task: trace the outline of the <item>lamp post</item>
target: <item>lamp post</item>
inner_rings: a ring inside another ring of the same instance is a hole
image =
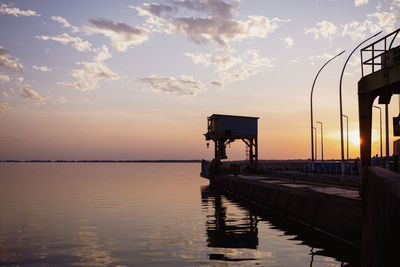
[[[380,115],[380,155],[381,159],[383,157],[382,148],[382,119],[381,108],[377,106],[372,106],[375,108],[379,109]]]
[[[349,159],[349,136],[348,121],[348,116],[344,115],[341,115],[346,118],[346,123],[347,121],[346,125],[348,126],[346,126],[347,132],[347,136],[346,134],[347,138],[347,162]]]
[[[315,160],[317,160],[317,131],[316,127],[313,127],[313,129],[315,132]]]
[[[346,51],[343,51],[341,52],[330,59],[320,68],[315,77],[312,85],[310,97],[310,104],[311,122],[311,155],[312,165],[311,169],[313,172],[314,167],[313,162],[314,164],[314,137],[313,128],[314,130],[313,121],[313,93],[315,84],[318,77],[323,68],[331,61],[345,52]]]
[[[322,164],[324,159],[323,154],[323,126],[322,122],[318,121],[315,121],[321,125],[321,158]]]
[[[363,44],[369,40],[380,34],[382,31],[368,38],[355,47],[348,57],[343,67],[340,78],[339,88],[340,108],[340,121],[341,141],[341,157],[342,181],[344,180],[345,167],[344,162],[344,151],[343,132],[343,125],[342,98],[342,82],[345,69],[348,62],[353,53]]]

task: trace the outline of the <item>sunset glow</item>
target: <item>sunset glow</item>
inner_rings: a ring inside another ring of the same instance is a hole
[[[344,49],[346,53],[333,61],[322,71],[315,85],[314,98],[314,119],[323,122],[325,135],[324,154],[331,158],[340,158],[340,140],[336,137],[339,130],[339,75],[349,52],[362,40],[382,30],[385,35],[400,26],[398,21],[400,6],[399,1],[221,1],[138,1],[134,0],[104,1],[31,1],[0,2],[0,139],[0,160],[15,159],[211,159],[214,151],[205,147],[206,118],[214,113],[259,117],[259,159],[310,158],[310,89],[316,73],[326,60]],[[349,136],[351,157],[359,157],[357,83],[360,78],[360,56],[357,50],[347,66],[343,82],[343,111],[349,118]],[[374,109],[373,126],[373,152],[379,142],[379,113]],[[227,152],[230,159],[243,159],[245,149],[237,145]],[[399,110],[397,100],[393,97],[388,116],[397,116]]]

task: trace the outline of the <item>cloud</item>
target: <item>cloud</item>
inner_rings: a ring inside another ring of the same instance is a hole
[[[140,16],[153,16],[160,17],[166,14],[169,14],[174,12],[178,10],[177,9],[171,6],[155,3],[144,3],[141,7],[137,7],[132,5],[127,6],[138,11]]]
[[[281,39],[285,44],[286,48],[288,48],[294,45],[294,40],[290,37],[286,37]]]
[[[5,4],[1,4],[0,7],[0,14],[5,14],[12,15],[16,17],[23,16],[41,16],[37,12],[29,9],[30,10],[21,10],[18,8],[8,6],[10,5]]]
[[[224,71],[218,72],[218,79],[211,83],[215,85],[219,84],[221,88],[222,87],[233,82],[243,80],[262,72],[267,69],[271,69],[274,68],[274,59],[270,59],[265,57],[260,57],[258,50],[247,50],[242,57],[242,62],[233,68]]]
[[[367,4],[368,2],[368,0],[354,0],[354,4],[357,8],[357,6],[361,6]]]
[[[71,75],[78,81],[74,82],[59,82],[58,84],[65,86],[74,88],[78,89],[82,91],[92,90],[96,89],[98,85],[98,81],[104,79],[115,80],[121,78],[113,72],[105,65],[103,61],[111,57],[111,55],[107,47],[103,46],[102,48],[94,58],[94,62],[78,62],[77,64],[84,67],[80,69],[72,69]]]
[[[195,64],[201,64],[207,67],[209,66],[213,66],[218,70],[216,71],[221,71],[226,70],[240,63],[243,59],[229,55],[229,50],[223,49],[218,49],[216,52],[212,53],[185,53],[183,54],[189,57],[190,57]]]
[[[322,21],[317,23],[317,27],[309,28],[305,28],[304,30],[306,35],[309,34],[314,34],[314,38],[315,40],[320,38],[321,37],[325,38],[326,39],[332,39],[333,36],[337,34],[338,28],[337,26],[330,22],[325,20]]]
[[[353,21],[344,25],[343,24],[343,29],[341,33],[341,34],[343,37],[347,35],[348,36],[354,41],[365,39],[366,35],[367,30],[368,32],[368,27],[365,23],[361,23],[357,21]]]
[[[7,75],[0,74],[0,81],[4,83],[5,82],[9,82],[10,81],[10,77]]]
[[[212,53],[200,53],[196,54],[192,53],[185,53],[185,55],[191,57],[194,63],[203,65],[203,66],[207,67],[211,66],[216,68],[218,78],[214,80],[211,84],[219,87],[223,87],[227,84],[231,83],[235,81],[243,80],[249,77],[257,74],[267,69],[271,69],[274,67],[273,60],[265,57],[261,57],[258,51],[254,50],[247,50],[241,55],[232,55],[237,52],[233,50],[218,49]]]
[[[51,19],[62,24],[63,26],[64,27],[68,28],[72,26],[66,19],[59,16],[52,16]]]
[[[19,95],[22,97],[35,101],[43,101],[47,98],[46,97],[40,96],[37,92],[32,89],[26,88],[20,88],[19,91]]]
[[[66,98],[63,96],[56,98],[52,98],[51,101],[53,104],[66,104]]]
[[[367,15],[367,21],[369,20],[370,25],[371,23],[370,31],[372,32],[376,32],[382,29],[388,33],[389,33],[395,29],[396,29],[397,16],[395,12],[386,12],[378,10],[377,11],[377,12],[370,14]]]
[[[97,55],[94,58],[95,61],[98,62],[102,62],[112,57],[112,56],[109,51],[107,47],[103,45],[101,49],[99,50]]]
[[[330,54],[325,52],[325,53],[317,55],[309,56],[308,58],[311,65],[313,65],[317,63],[317,61],[319,65],[320,64],[322,60],[324,62],[330,59],[336,55],[334,54]],[[336,54],[341,51],[339,50],[337,50],[336,53]]]
[[[61,24],[65,28],[72,28],[72,32],[78,32],[80,31],[78,27],[72,26],[65,18],[58,16],[52,16],[51,18],[52,20],[57,22]]]
[[[290,20],[283,20],[275,17],[271,19],[263,16],[248,16],[246,20],[240,21],[233,18],[237,8],[239,1],[231,1],[230,3],[220,0],[183,0],[181,1],[171,1],[170,5],[158,4],[154,3],[150,4],[146,3],[141,6],[136,7],[130,6],[138,11],[139,15],[147,17],[146,21],[149,27],[156,31],[164,32],[168,34],[180,34],[185,36],[192,42],[199,45],[203,45],[213,43],[223,47],[229,47],[229,43],[235,41],[241,41],[248,38],[264,38],[269,34],[275,32],[282,22],[287,22]],[[192,16],[178,16],[183,14],[189,14]]]
[[[4,67],[11,70],[18,72],[22,72],[23,70],[23,65],[18,62],[20,60],[16,59],[12,59],[11,56],[7,50],[5,49],[0,45],[0,66]]]
[[[343,37],[348,36],[354,41],[359,41],[367,38],[367,35],[374,34],[382,30],[388,33],[392,32],[396,28],[397,16],[394,11],[389,12],[381,11],[378,5],[377,11],[373,13],[367,14],[367,18],[362,22],[354,21],[348,23],[342,26],[342,30],[341,34]]]
[[[0,103],[0,113],[5,113],[9,111],[10,109],[10,107],[8,103]]]
[[[109,20],[103,19],[91,19],[90,22],[94,27],[85,27],[85,31],[90,34],[102,34],[110,38],[113,48],[117,51],[121,52],[126,51],[128,47],[141,44],[149,39],[150,33],[147,29],[141,27],[137,27],[124,23],[115,23]]]
[[[222,87],[220,88],[224,87],[224,84],[221,82],[217,80],[215,80],[210,83],[213,85],[218,87]]]
[[[207,0],[203,1],[193,0],[186,0],[184,1],[174,1],[175,6],[179,7],[183,7],[189,10],[200,10],[208,15],[223,18],[229,18],[233,17],[234,13],[235,13],[237,8],[240,1],[238,0],[231,1],[231,3],[227,3],[221,0]]]
[[[145,78],[139,79],[144,83],[148,85],[152,90],[157,91],[164,92],[169,94],[182,95],[189,95],[193,96],[200,92],[202,92],[206,90],[202,82],[194,80],[191,76],[182,75],[180,79],[176,79],[175,77],[166,77],[158,76],[154,74],[154,75]]]
[[[52,71],[52,68],[50,68],[46,66],[39,66],[33,65],[32,67],[33,69],[45,72],[49,72]]]
[[[247,38],[254,37],[263,38],[267,36],[267,34],[274,32],[278,27],[280,20],[277,18],[270,19],[262,16],[252,16],[246,21],[222,20],[219,18],[180,18],[176,19],[170,24],[172,32],[185,35],[193,42],[200,45],[215,43],[223,47],[229,47],[229,43],[235,41],[240,41]]]
[[[93,51],[93,46],[87,41],[83,41],[80,37],[76,37],[70,36],[66,33],[63,33],[63,34],[52,36],[40,35],[42,36],[36,36],[37,39],[44,40],[51,40],[62,43],[63,44],[72,43],[73,47],[79,51],[82,52],[89,51]]]

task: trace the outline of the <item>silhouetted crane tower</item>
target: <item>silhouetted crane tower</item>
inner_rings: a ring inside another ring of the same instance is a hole
[[[258,160],[258,142],[257,138],[258,122],[259,117],[252,117],[228,115],[214,114],[207,118],[207,133],[204,134],[207,141],[211,140],[214,141],[215,149],[215,156],[214,160],[216,169],[218,169],[221,164],[221,159],[227,159],[226,150],[226,146],[238,139],[242,140],[248,148],[249,154],[248,156],[250,168],[254,170],[257,168]]]

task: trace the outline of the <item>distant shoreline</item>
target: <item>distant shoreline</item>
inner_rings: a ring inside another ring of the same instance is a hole
[[[199,163],[202,161],[200,160],[0,160],[0,163]]]

